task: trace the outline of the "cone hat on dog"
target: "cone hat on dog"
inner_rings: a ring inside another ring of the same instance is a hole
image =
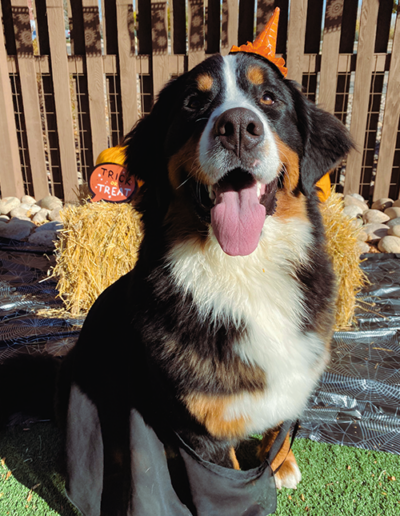
[[[280,9],[277,7],[269,21],[262,32],[258,36],[253,43],[249,42],[245,45],[241,45],[240,47],[232,46],[230,53],[241,52],[245,52],[257,54],[267,59],[276,65],[284,77],[286,77],[288,69],[284,66],[285,62],[283,58],[276,58],[275,55]]]

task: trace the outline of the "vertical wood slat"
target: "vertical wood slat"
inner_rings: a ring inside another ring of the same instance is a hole
[[[344,1],[332,0],[328,0],[326,8],[325,21],[321,62],[320,83],[318,102],[320,107],[333,114],[335,106],[339,52],[341,33],[341,26],[343,13]]]
[[[400,114],[400,16],[400,6],[398,9],[393,44],[385,107],[382,130],[381,140],[374,191],[374,200],[388,196],[389,192],[393,162],[396,144],[397,132]]]
[[[204,5],[203,0],[189,0],[188,25],[188,41],[189,45],[188,66],[189,71],[202,61],[205,59],[204,42]]]
[[[65,201],[72,201],[76,200],[76,192],[78,188],[78,182],[77,167],[75,155],[75,145],[73,129],[72,110],[70,92],[70,80],[66,48],[64,22],[63,0],[47,0],[47,13],[51,54],[52,77],[55,103],[56,108],[57,128],[59,140],[61,168],[63,181],[64,197]]]
[[[357,62],[355,78],[352,112],[350,131],[355,143],[356,148],[351,151],[347,159],[344,193],[355,193],[359,191],[366,126],[368,114],[368,108],[373,61],[376,27],[379,4],[379,0],[363,0],[361,13],[359,37],[357,51]]]
[[[2,158],[2,165],[0,168],[0,179],[1,193],[3,197],[14,196],[19,198],[24,195],[24,189],[19,154],[15,120],[14,113],[11,87],[8,68],[7,57],[3,32],[3,27],[0,20],[0,151]]]
[[[227,55],[230,51],[230,50],[233,45],[238,46],[238,4],[237,0],[222,0],[222,16],[221,39],[221,55]]]
[[[297,0],[291,2],[290,9],[290,15],[288,32],[287,55],[288,78],[296,81],[300,84],[302,84],[302,74],[303,76],[302,65],[304,52],[307,11],[307,0]]]
[[[167,16],[167,6],[166,1],[151,0],[152,41],[152,57],[153,89],[154,101],[162,88],[169,79],[168,41]]]
[[[34,194],[38,200],[49,194],[49,188],[47,178],[42,125],[38,93],[38,89],[36,71],[33,49],[29,15],[29,11],[26,0],[11,0],[12,8],[17,57],[26,129],[27,140],[30,162]]]
[[[135,50],[134,27],[133,7],[131,1],[127,0],[116,0],[117,18],[118,52],[121,93],[122,114],[123,118],[123,131],[125,135],[131,130],[138,117],[137,88],[137,74]]]
[[[101,44],[99,12],[98,4],[97,0],[82,0],[83,16],[83,20],[85,36],[85,46],[87,79],[89,102],[89,107],[92,141],[92,145],[93,159],[95,160],[102,151],[108,147],[108,140],[106,120],[106,105],[104,85],[104,79],[105,81]]]

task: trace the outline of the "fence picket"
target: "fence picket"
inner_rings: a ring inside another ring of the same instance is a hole
[[[38,88],[34,55],[29,17],[29,10],[26,0],[12,0],[13,23],[16,30],[14,31],[16,41],[18,66],[24,110],[27,139],[34,194],[38,200],[49,194],[49,188],[47,179],[42,125],[38,94]]]
[[[97,0],[82,0],[83,16],[83,21],[85,37],[85,45],[86,63],[90,118],[92,138],[92,144],[93,160],[108,146],[107,128],[106,123],[106,107],[104,87],[104,71],[101,44],[99,10]]]
[[[0,126],[0,151],[2,158],[2,165],[0,168],[0,179],[1,193],[3,197],[10,196],[21,197],[24,193],[24,188],[22,176],[18,145],[11,87],[9,76],[7,57],[3,32],[2,27],[0,27]]]
[[[221,37],[221,55],[227,55],[233,45],[238,45],[238,5],[237,0],[223,0],[222,5],[222,14]]]
[[[189,0],[188,27],[188,43],[189,47],[188,60],[188,68],[189,70],[193,68],[202,61],[205,59],[204,40],[204,7],[203,0]]]
[[[131,129],[138,118],[137,85],[137,75],[135,49],[134,22],[132,1],[127,0],[117,0],[117,24],[118,46],[119,69],[120,73],[121,97],[123,120],[123,131],[126,135]]]
[[[72,111],[70,91],[70,79],[66,48],[64,22],[63,0],[47,0],[47,13],[51,54],[52,76],[56,109],[57,127],[60,149],[60,159],[63,183],[64,197],[66,201],[75,201],[76,197],[75,193],[79,187],[76,161],[75,154],[75,145],[73,129]]]
[[[153,91],[154,97],[156,97],[169,78],[168,39],[167,8],[167,4],[165,1],[151,0],[152,37]]]
[[[287,58],[288,78],[296,81],[300,84],[302,84],[302,77],[303,71],[302,67],[305,42],[305,36],[307,13],[307,0],[298,0],[294,2],[291,2],[290,11],[290,16],[288,33],[287,54]]]
[[[376,177],[374,192],[373,196],[374,200],[385,197],[389,195],[389,188],[391,181],[393,160],[396,146],[397,129],[399,124],[400,110],[400,11],[400,7],[398,8],[392,51],[391,60],[383,122],[382,133]]]
[[[357,63],[354,87],[353,106],[353,111],[356,115],[352,116],[350,130],[356,146],[350,153],[347,160],[345,184],[344,185],[344,193],[357,192],[359,191],[365,134],[368,112],[368,108],[371,80],[375,39],[376,26],[379,4],[379,0],[364,0],[362,5],[359,37],[357,51]]]
[[[338,2],[334,0],[328,0],[326,8],[321,64],[320,85],[318,103],[324,109],[333,114],[334,112],[337,84],[337,77],[342,18],[343,12],[343,1],[341,5],[341,12],[338,6]]]

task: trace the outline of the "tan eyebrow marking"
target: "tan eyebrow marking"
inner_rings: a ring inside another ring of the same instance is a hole
[[[247,77],[250,82],[256,85],[261,85],[264,81],[264,76],[261,68],[257,66],[251,66],[247,71]]]
[[[213,85],[213,80],[212,76],[207,73],[206,73],[199,75],[197,78],[198,87],[200,91],[210,91]]]

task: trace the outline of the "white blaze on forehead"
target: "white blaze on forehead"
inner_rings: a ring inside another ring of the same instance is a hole
[[[277,147],[274,136],[264,112],[257,106],[252,98],[238,86],[238,76],[240,72],[237,67],[237,55],[229,55],[223,57],[223,83],[222,102],[214,111],[211,115],[200,139],[199,151],[200,163],[204,171],[213,177],[215,171],[219,175],[223,165],[224,158],[219,151],[213,155],[214,148],[213,127],[216,120],[221,114],[230,109],[237,108],[244,108],[248,109],[257,115],[263,124],[265,139],[261,146],[263,148],[268,148],[268,155],[261,156],[261,164],[255,168],[254,173],[256,173],[260,181],[264,183],[269,183],[275,178],[279,171],[280,167],[280,161]]]

